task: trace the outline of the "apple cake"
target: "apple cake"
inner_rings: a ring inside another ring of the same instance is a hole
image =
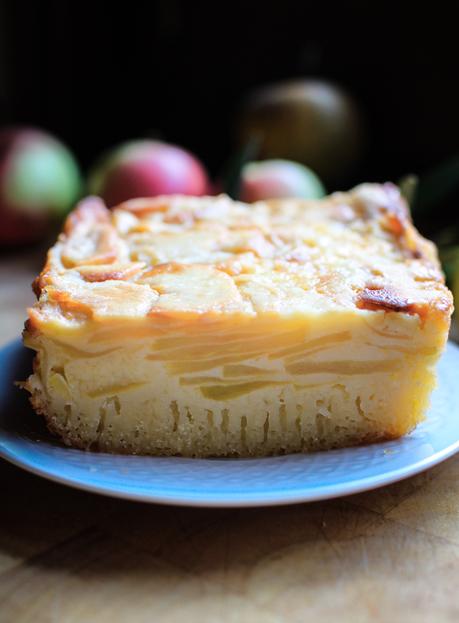
[[[290,199],[244,204],[225,197],[198,197],[172,196],[131,200],[110,211],[96,196],[84,199],[68,217],[62,234],[49,252],[46,265],[34,284],[38,301],[29,310],[23,341],[36,352],[33,373],[25,383],[35,410],[43,415],[50,430],[72,447],[124,453],[197,456],[246,456],[328,449],[400,437],[424,418],[435,379],[435,365],[447,340],[453,297],[445,286],[434,245],[422,237],[413,226],[407,206],[394,185],[365,185],[346,193],[336,193],[320,201]]]

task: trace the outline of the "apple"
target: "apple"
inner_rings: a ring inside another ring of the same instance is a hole
[[[259,144],[259,155],[261,159],[281,158],[296,161],[312,168],[325,182],[333,184],[345,181],[360,159],[364,145],[364,126],[362,116],[356,103],[351,96],[337,86],[322,80],[299,79],[261,87],[252,92],[243,104],[237,126],[238,143],[245,146],[251,140],[257,140]]]
[[[139,140],[125,143],[115,149],[101,160],[89,175],[89,189],[91,193],[101,196],[110,208],[131,198],[173,194],[195,195],[199,196],[207,194],[210,186],[206,170],[197,158],[181,147],[155,140]]]
[[[456,333],[459,338],[459,259],[456,262],[456,268],[452,287],[454,298],[454,302],[456,310],[455,313],[455,317]]]
[[[64,216],[81,194],[81,178],[77,163],[68,149],[52,135],[35,128],[19,127],[0,130],[0,243],[9,245],[34,241],[44,234],[49,227],[52,220]]]
[[[239,195],[242,201],[249,202],[273,198],[298,197],[308,199],[319,199],[325,195],[325,189],[317,175],[309,168],[298,163],[286,160],[267,160],[258,162],[252,162],[245,165],[242,170]]]

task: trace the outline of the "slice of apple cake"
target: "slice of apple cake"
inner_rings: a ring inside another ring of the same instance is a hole
[[[447,339],[453,298],[444,284],[434,245],[420,236],[412,224],[408,210],[395,185],[362,185],[347,193],[338,193],[320,201],[289,199],[245,205],[223,196],[199,198],[176,196],[131,200],[110,212],[98,198],[88,197],[72,212],[35,285],[38,301],[30,310],[24,334],[25,344],[37,352],[33,372],[26,383],[34,408],[45,417],[49,429],[71,446],[114,452],[198,456],[245,456],[326,449],[397,437],[411,430],[424,416],[435,380],[435,365]]]

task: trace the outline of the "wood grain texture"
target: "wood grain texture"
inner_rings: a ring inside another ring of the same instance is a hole
[[[336,501],[267,509],[224,510],[190,509],[149,505],[105,498],[67,488],[38,478],[0,460],[0,623],[115,623],[119,622],[214,623],[337,621],[344,623],[459,621],[459,455],[424,474],[389,487]],[[0,259],[0,343],[4,343],[20,332],[24,317],[23,307],[33,300],[28,289],[37,265],[34,257]]]

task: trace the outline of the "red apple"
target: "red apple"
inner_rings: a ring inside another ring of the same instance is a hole
[[[75,160],[69,150],[53,136],[34,128],[8,128],[0,131],[0,244],[13,244],[29,242],[37,239],[45,232],[53,218],[62,217],[71,207],[81,192],[81,180],[79,170]]]
[[[454,301],[456,310],[455,317],[454,315],[456,326],[456,334],[459,335],[459,316],[458,312],[459,308],[459,259],[457,259],[456,264],[452,288],[454,297]]]
[[[209,189],[209,182],[207,174],[201,162],[189,152],[180,147],[162,142],[150,140],[140,140],[126,143],[118,147],[101,161],[89,176],[89,191],[100,196],[111,207],[131,198],[155,196],[165,194],[179,194],[200,196],[206,194]]]
[[[325,189],[318,177],[311,169],[298,163],[286,160],[267,160],[258,162],[252,162],[245,165],[241,174],[240,197],[242,201],[251,202],[273,198],[298,197],[308,199],[317,199],[325,195]]]

